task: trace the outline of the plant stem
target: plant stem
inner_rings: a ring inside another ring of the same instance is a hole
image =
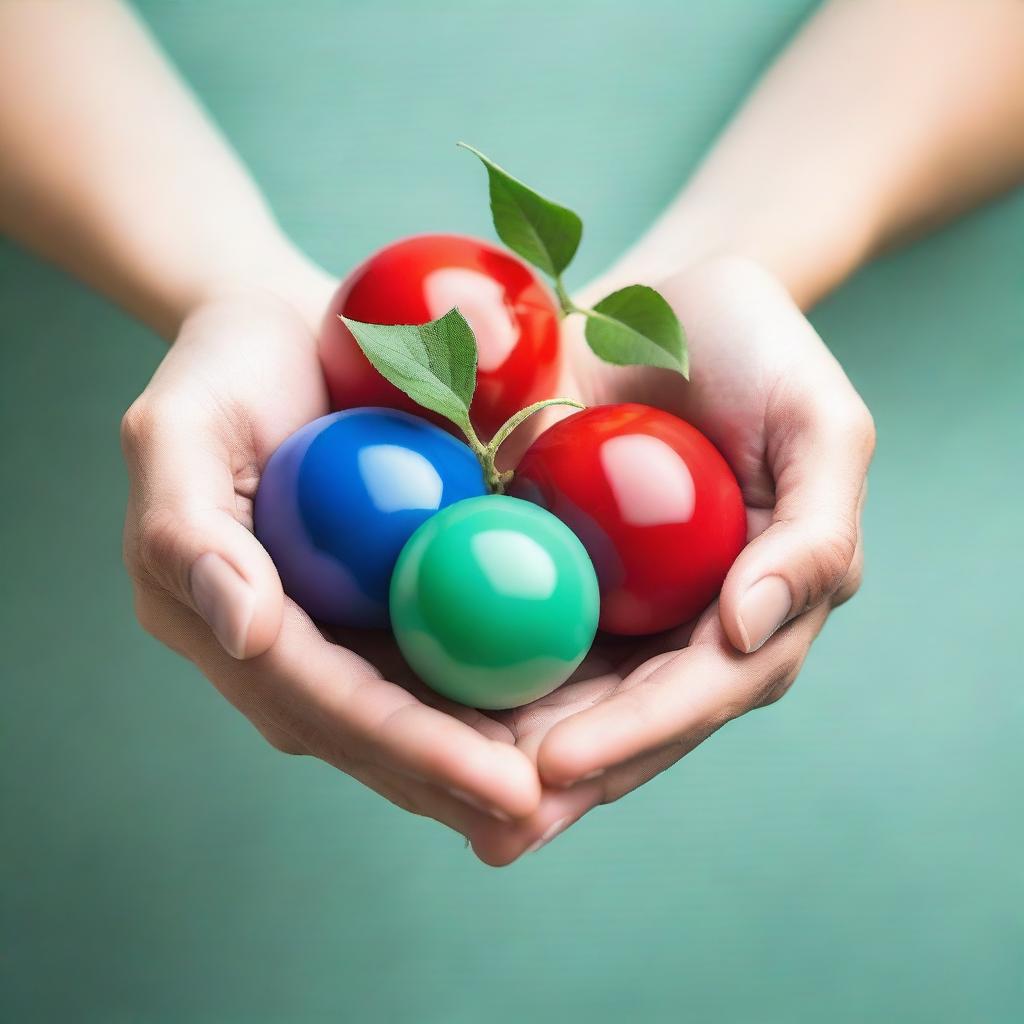
[[[480,440],[468,417],[463,421],[458,421],[457,424],[463,432],[466,437],[469,446],[477,456],[481,459],[485,452],[485,446]]]
[[[468,418],[458,424],[462,430],[469,446],[480,463],[487,487],[493,493],[503,493],[504,484],[501,473],[497,469],[495,465],[495,452],[490,445],[484,445],[476,433]]]
[[[568,294],[563,281],[561,275],[557,275],[554,280],[554,289],[560,306],[562,317],[576,313],[587,312],[576,305]]]
[[[585,408],[582,404],[572,399],[564,398],[555,398],[536,402],[514,414],[500,427],[482,453],[478,453],[486,480],[493,493],[502,494],[513,476],[511,471],[502,472],[497,469],[495,462],[498,449],[514,430],[528,418],[540,410],[553,405],[566,405],[578,409]]]
[[[546,407],[554,405],[566,405],[578,409],[585,408],[582,404],[572,399],[562,397],[544,400],[534,403],[518,412],[508,419],[498,430],[489,443],[488,448],[496,450],[520,424],[535,413]]]
[[[535,413],[546,407],[554,405],[566,405],[578,409],[585,409],[584,405],[572,399],[566,398],[555,398],[540,401],[522,409],[507,420],[498,430],[487,445],[480,440],[468,418],[463,422],[458,423],[464,434],[468,444],[480,463],[486,485],[491,493],[503,494],[513,475],[512,471],[500,471],[495,464],[498,448],[518,426]]]
[[[491,493],[503,494],[513,475],[512,471],[497,470],[496,459],[498,449],[515,429],[536,412],[553,405],[564,405],[583,410],[585,405],[565,397],[542,400],[526,407],[513,415],[500,427],[486,446],[482,443],[468,418],[459,424],[465,435],[469,446],[480,463],[486,484]],[[576,306],[566,290],[560,274],[554,279],[554,286],[563,317],[575,313],[589,314],[590,311]]]
[[[496,494],[502,494],[510,476],[499,471],[495,464],[495,453],[489,448],[479,457],[484,475],[485,481],[490,492]]]

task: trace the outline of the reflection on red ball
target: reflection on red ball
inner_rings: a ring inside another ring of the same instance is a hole
[[[746,512],[740,489],[728,464],[712,443],[691,425],[663,411],[635,403],[594,407],[572,415],[541,434],[520,461],[509,493],[544,506],[567,524],[581,538],[596,568],[601,591],[601,628],[614,634],[635,635],[657,632],[693,619],[717,596],[726,575],[746,540]]]
[[[422,235],[395,242],[370,257],[343,281],[330,304],[321,333],[320,353],[333,408],[390,407],[424,415],[424,411],[375,371],[338,315],[366,322],[386,324],[419,324],[435,319],[457,306],[473,328],[478,342],[478,384],[471,412],[474,425],[483,438],[489,438],[504,421],[530,403],[553,396],[558,370],[558,314],[550,294],[525,264],[508,252],[480,240],[452,235]]]

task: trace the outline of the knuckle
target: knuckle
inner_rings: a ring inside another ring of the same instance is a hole
[[[877,433],[873,416],[861,397],[853,390],[849,402],[843,404],[841,409],[833,409],[828,413],[832,419],[834,427],[846,445],[856,452],[865,454],[869,459],[874,451]]]
[[[833,606],[837,607],[852,598],[860,588],[863,581],[864,563],[863,556],[859,554],[855,558],[848,572],[844,578],[833,599]]]
[[[780,701],[788,692],[792,685],[792,680],[787,682],[776,684],[774,687],[766,688],[759,696],[753,706],[753,709],[760,709],[768,707]]]
[[[297,739],[281,731],[268,728],[261,728],[260,731],[271,748],[282,754],[295,757],[307,755],[308,751]]]
[[[153,597],[145,587],[136,585],[134,589],[133,601],[136,618],[140,625],[147,634],[161,640],[160,634],[163,618],[160,614]]]
[[[292,694],[251,681],[247,690],[246,705],[242,710],[275,749],[280,749],[278,742],[303,754],[322,755],[322,744],[319,732],[303,713],[300,700]]]
[[[818,535],[811,545],[812,554],[810,567],[809,592],[810,600],[815,603],[823,596],[835,592],[848,574],[854,561],[857,549],[858,530],[855,522],[845,519],[839,522],[822,523],[817,531]]]
[[[357,750],[349,737],[333,729],[328,732],[318,722],[308,720],[295,706],[277,701],[273,713],[277,729],[286,733],[302,748],[302,752],[350,775],[357,775],[360,769],[370,769],[370,762]]]
[[[131,404],[122,417],[120,427],[120,435],[122,450],[126,456],[131,456],[141,448],[154,433],[159,419],[159,413],[154,401],[144,393]]]
[[[766,707],[776,703],[784,697],[795,681],[802,667],[804,657],[800,654],[786,653],[773,667],[760,683],[750,707],[754,709]]]
[[[164,579],[168,576],[168,568],[173,565],[178,548],[182,529],[181,517],[173,514],[167,509],[154,509],[142,516],[138,529],[138,535],[132,555],[137,572],[146,577]]]
[[[713,732],[731,722],[740,718],[757,705],[748,698],[738,696],[723,703],[710,721],[711,732]]]
[[[126,553],[126,559],[134,579],[143,583],[151,583],[163,590],[175,593],[187,588],[187,583],[181,577],[182,568],[178,557],[187,523],[180,514],[169,508],[156,508],[140,515],[134,538]]]
[[[135,582],[141,581],[145,575],[135,532],[129,525],[125,530],[122,545],[122,560],[130,578]]]
[[[120,427],[120,436],[123,453],[127,459],[137,458],[164,436],[180,433],[183,427],[204,428],[209,426],[210,414],[204,405],[188,394],[158,390],[150,387],[136,398],[122,416]]]
[[[244,714],[270,747],[279,753],[296,756],[310,754],[310,748],[293,728],[277,701],[265,700],[258,690],[248,690],[244,698],[234,701],[239,710]]]

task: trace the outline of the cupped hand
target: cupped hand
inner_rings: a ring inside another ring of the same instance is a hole
[[[273,293],[255,291],[230,293],[202,305],[190,315],[147,388],[126,413],[121,430],[131,486],[125,531],[125,558],[133,580],[137,613],[146,630],[193,662],[278,750],[315,755],[354,777],[403,808],[435,818],[468,836],[486,820],[507,820],[532,813],[541,793],[534,764],[515,746],[510,728],[477,712],[433,698],[409,677],[388,633],[352,634],[346,647],[327,640],[305,614],[284,595],[272,561],[251,532],[252,504],[263,465],[280,442],[297,428],[329,410],[309,317]]]
[[[786,692],[830,609],[854,593],[861,573],[859,517],[873,441],[871,418],[834,359],[779,285],[752,264],[719,260],[680,275],[661,286],[687,327],[694,370],[689,384],[666,372],[607,367],[590,355],[576,322],[567,322],[565,392],[591,404],[636,400],[664,408],[693,422],[721,448],[739,477],[747,501],[751,541],[727,577],[721,598],[694,623],[643,641],[601,638],[572,681],[544,699],[514,712],[486,715],[443,701],[416,683],[387,633],[355,632],[328,638],[284,595],[270,559],[251,533],[252,500],[263,464],[285,436],[328,409],[309,317],[267,292],[235,293],[205,304],[191,315],[151,383],[124,417],[123,440],[132,486],[125,531],[125,556],[134,581],[137,611],[146,629],[194,662],[279,750],[316,755],[410,811],[436,818],[470,838],[478,855],[490,864],[506,864],[551,838],[596,805],[617,799],[676,761],[725,722]]]
[[[545,792],[536,812],[507,826],[482,820],[470,836],[478,855],[491,864],[506,864],[558,834],[594,806],[620,798],[681,758],[726,722],[780,698],[791,685],[829,612],[857,591],[862,569],[860,517],[875,434],[870,415],[840,366],[778,282],[752,262],[722,258],[682,272],[659,286],[684,323],[690,347],[692,374],[688,383],[666,370],[610,368],[586,349],[578,316],[566,321],[566,373],[562,391],[589,404],[642,402],[681,416],[703,431],[727,457],[741,485],[748,511],[748,543],[727,576],[719,599],[696,620],[666,634],[642,639],[601,637],[571,682],[535,704],[497,717],[538,768]]]

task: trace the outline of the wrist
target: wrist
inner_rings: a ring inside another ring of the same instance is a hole
[[[258,293],[269,294],[285,302],[298,312],[313,334],[318,335],[322,318],[337,283],[336,279],[304,253],[280,232],[276,231],[262,242],[238,246],[239,260],[230,266],[221,267],[204,278],[192,291],[180,311],[179,324],[196,309],[227,296],[243,293]]]

